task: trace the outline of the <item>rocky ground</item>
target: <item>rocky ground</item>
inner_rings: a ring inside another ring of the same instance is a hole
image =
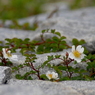
[[[69,10],[68,6],[65,4],[63,4],[60,8],[58,4],[57,7],[59,7],[58,11],[57,11],[50,16],[50,13],[43,14],[32,17],[27,18],[19,20],[19,23],[22,24],[25,22],[29,22],[32,26],[34,20],[37,19],[39,26],[36,31],[26,31],[22,30],[8,29],[8,26],[11,22],[9,21],[7,21],[5,25],[7,28],[0,28],[0,40],[4,41],[5,38],[11,38],[15,37],[24,39],[25,38],[30,38],[31,40],[36,39],[34,40],[39,40],[39,35],[40,37],[41,30],[46,29],[56,29],[56,31],[58,31],[63,35],[67,37],[67,40],[70,44],[71,39],[74,38],[80,39],[84,39],[87,43],[85,46],[90,50],[88,51],[94,52],[95,50],[95,8],[87,8],[75,10],[73,11]],[[37,80],[31,80],[33,81],[27,80],[29,81],[23,80],[18,80],[11,78],[11,69],[8,67],[0,67],[0,95],[40,95],[94,95],[95,91],[95,81],[70,81],[54,82],[45,81]],[[45,55],[38,55],[39,58],[37,62],[38,64],[41,63],[42,59],[44,59],[47,54]],[[49,37],[50,35],[50,34],[48,35]],[[46,38],[47,36],[47,35],[45,36]]]

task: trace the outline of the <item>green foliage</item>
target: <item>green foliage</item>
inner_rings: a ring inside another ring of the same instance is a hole
[[[1,16],[0,14],[0,19],[5,19],[3,20],[8,19],[15,19],[27,17],[29,16],[38,14],[42,12],[42,5],[46,2],[43,0],[11,0],[7,2],[5,3],[7,4],[2,3],[2,1],[0,1],[0,10],[1,8],[0,12]]]
[[[73,0],[70,6],[71,9],[75,9],[84,7],[95,6],[95,0]]]
[[[69,58],[69,54],[67,51],[66,54],[64,56],[56,54],[57,55],[53,55],[47,56],[47,60],[46,60],[37,67],[35,67],[36,58],[37,60],[36,54],[41,54],[54,52],[63,51],[65,49],[71,49],[71,45],[70,47],[65,40],[66,40],[66,37],[62,36],[61,35],[60,33],[55,31],[56,30],[51,30],[47,29],[49,30],[42,30],[41,37],[42,41],[36,41],[32,40],[32,41],[28,38],[21,40],[23,39],[15,38],[11,39],[7,38],[5,39],[6,43],[1,42],[0,49],[0,66],[10,66],[12,69],[12,73],[16,73],[15,77],[18,79],[31,80],[33,80],[32,75],[34,75],[38,77],[38,79],[43,80],[49,80],[46,75],[47,74],[41,74],[41,70],[45,68],[47,68],[54,71],[58,74],[59,79],[56,80],[52,79],[49,81],[56,81],[73,80],[95,80],[95,55],[94,55],[87,53],[85,57],[81,61],[83,65],[84,61],[87,65],[86,69],[83,69],[79,67],[77,67],[78,63],[73,59]],[[16,53],[16,52],[19,48],[20,53],[24,56],[26,57],[26,59],[24,63],[17,66],[13,66],[15,65],[7,58],[4,58],[2,51],[2,48],[6,48],[10,50],[12,53]],[[82,40],[73,39],[72,42],[73,45],[78,46],[78,45],[82,45],[86,42],[83,40]],[[25,72],[25,74],[21,75],[19,71],[22,69],[26,68],[24,67],[28,67],[32,70]],[[54,34],[54,36],[50,38],[46,39],[44,39],[44,34],[47,33]],[[52,63],[51,65],[51,61],[54,62],[54,60],[58,60],[57,59],[61,61],[59,64],[55,65],[55,63]],[[74,68],[71,64],[75,65],[75,67]],[[74,76],[74,74],[77,74],[77,76]]]
[[[31,30],[35,31],[38,26],[37,22],[35,21],[32,26],[27,22],[21,25],[15,20],[13,20],[11,25],[9,25],[9,28],[14,29],[29,30]]]
[[[55,31],[56,30],[51,30],[50,32],[47,30],[43,30],[42,33],[41,37],[42,41],[43,42],[39,42],[40,45],[37,47],[37,51],[38,55],[40,53],[45,53],[52,52],[63,51],[61,50],[69,48],[69,44],[68,46],[65,40],[67,38],[63,36],[62,37],[60,33]],[[43,36],[44,36],[45,32],[46,34],[47,32],[52,34],[56,34],[56,36],[51,37],[53,38],[47,39],[45,40]]]
[[[86,43],[85,40],[81,39],[80,41],[77,39],[76,38],[72,39],[72,41],[73,45],[77,46],[78,45],[82,45]]]
[[[42,80],[48,80],[48,79],[45,74],[43,74],[40,76]]]

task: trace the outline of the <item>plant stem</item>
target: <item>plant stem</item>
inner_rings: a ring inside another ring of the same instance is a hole
[[[38,70],[36,69],[35,68],[33,65],[32,61],[30,64],[29,62],[29,64],[33,70],[37,72],[37,75],[40,80],[41,80],[40,75],[39,68]]]

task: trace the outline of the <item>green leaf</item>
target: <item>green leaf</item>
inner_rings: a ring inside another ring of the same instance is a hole
[[[39,77],[43,80],[48,80],[48,79],[45,74],[43,74]]]
[[[55,36],[51,39],[53,39],[53,41],[58,42],[59,40],[59,38]]]
[[[15,77],[18,79],[23,79],[23,78],[20,74],[16,74]]]
[[[61,34],[59,32],[55,32],[56,35],[61,36]]]
[[[60,58],[61,55],[55,55],[55,58]]]
[[[42,30],[42,33],[45,33],[46,30]]]
[[[81,39],[80,41],[77,39],[76,38],[72,39],[72,41],[73,45],[78,46],[76,45],[81,45],[86,43],[85,40]]]
[[[66,66],[58,66],[58,69],[63,70],[65,70],[66,72],[67,68]]]
[[[51,29],[51,33],[55,33],[55,29]]]
[[[52,59],[54,58],[53,55],[49,56],[48,57],[48,61],[54,60]]]
[[[77,46],[79,42],[78,41],[75,37],[73,40],[72,38],[72,41],[73,45]]]
[[[63,36],[59,39],[61,40],[66,39],[66,38],[67,37]]]
[[[47,65],[49,61],[46,61],[39,67],[44,68],[45,65],[46,67],[46,63]]]

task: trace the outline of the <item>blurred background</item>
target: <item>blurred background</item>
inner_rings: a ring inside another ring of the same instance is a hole
[[[29,17],[31,17],[39,14],[46,13],[48,11],[49,7],[57,3],[59,3],[59,6],[65,6],[61,4],[65,4],[68,5],[68,6],[70,10],[74,10],[85,7],[90,7],[95,6],[95,0],[0,0],[0,27],[5,27],[15,29],[33,30],[33,31],[37,29],[38,25],[36,21],[34,22],[32,26],[27,23],[27,22],[21,25],[19,24],[17,20],[22,19]],[[6,20],[7,22],[8,20],[12,21],[12,24],[7,26],[5,24]],[[56,10],[57,9],[53,10],[54,11],[50,13],[52,13],[56,11]]]
[[[15,19],[24,18],[30,16],[36,15],[42,13],[46,12],[43,10],[43,5],[46,4],[48,5],[49,3],[62,2],[67,2],[69,5],[70,9],[75,9],[85,7],[91,6],[95,6],[95,0],[0,0],[0,19],[6,20],[11,19],[11,20]]]

